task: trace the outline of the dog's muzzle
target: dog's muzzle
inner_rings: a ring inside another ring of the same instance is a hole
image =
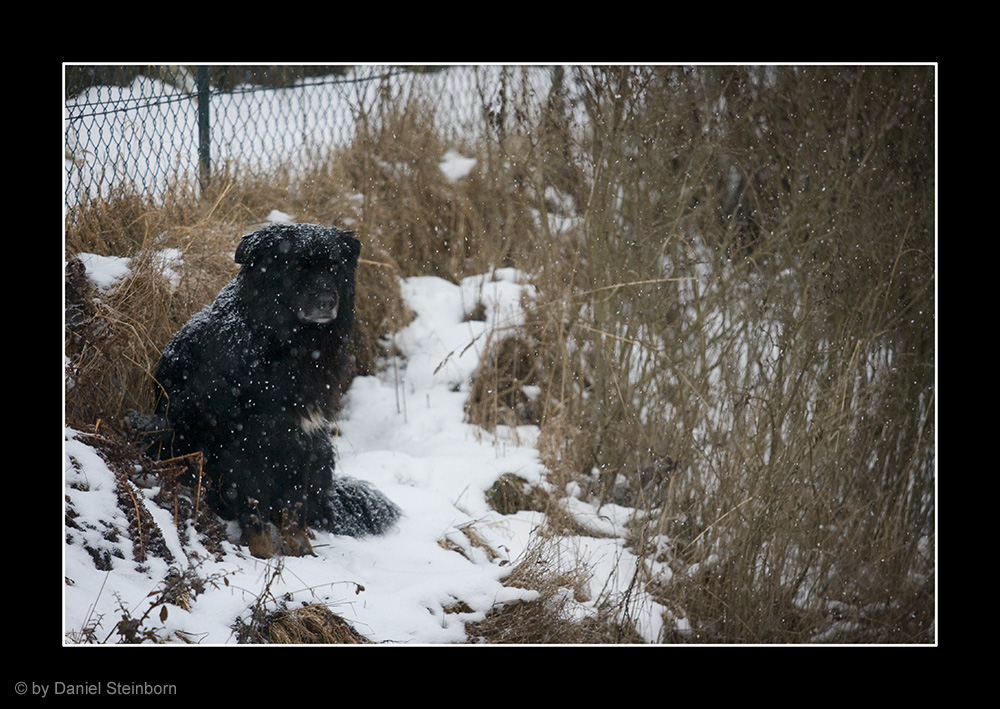
[[[339,301],[337,294],[327,294],[325,293],[315,296],[307,307],[299,310],[298,315],[299,320],[303,322],[318,324],[323,324],[331,322],[337,318]]]

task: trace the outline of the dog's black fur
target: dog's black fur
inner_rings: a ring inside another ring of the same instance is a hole
[[[193,316],[165,347],[155,376],[162,392],[156,412],[171,432],[172,454],[203,452],[205,474],[210,482],[209,501],[222,517],[239,520],[245,541],[255,556],[267,557],[278,551],[288,554],[311,553],[306,527],[310,526],[354,536],[384,532],[399,516],[399,509],[368,483],[334,475],[333,418],[352,366],[346,349],[354,318],[355,273],[361,246],[353,233],[314,225],[273,225],[243,237],[234,256],[241,269],[210,306]]]

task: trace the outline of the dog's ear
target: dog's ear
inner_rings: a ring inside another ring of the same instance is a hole
[[[234,257],[236,264],[251,266],[262,257],[274,252],[287,252],[291,250],[291,241],[295,240],[300,225],[271,225],[257,231],[244,235],[237,247]]]
[[[343,244],[345,245],[349,262],[355,262],[358,260],[361,250],[361,243],[356,237],[354,231],[341,231],[340,236]]]
[[[237,264],[243,265],[251,263],[253,259],[253,255],[261,250],[271,235],[267,230],[261,230],[243,236],[236,250],[234,259]]]

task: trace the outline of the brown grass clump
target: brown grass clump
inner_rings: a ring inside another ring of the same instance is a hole
[[[284,566],[283,557],[276,557],[275,561],[266,569],[261,590],[248,610],[246,618],[238,617],[233,625],[234,636],[239,644],[370,644],[369,640],[354,629],[348,622],[322,603],[303,603],[299,608],[288,608],[293,598],[288,594],[276,595],[272,588],[273,584],[282,577]]]
[[[580,620],[577,610],[578,603],[590,601],[588,587],[589,570],[581,568],[553,573],[554,568],[560,568],[551,555],[555,552],[549,542],[540,537],[506,580],[507,585],[538,591],[538,597],[533,600],[507,604],[490,612],[483,621],[467,625],[468,640],[473,643],[500,644],[644,644],[643,640],[629,623],[619,620],[616,608],[601,607],[596,614]]]
[[[92,200],[69,212],[66,230],[67,281],[66,296],[66,353],[69,359],[66,408],[67,420],[91,426],[97,419],[118,418],[129,410],[150,411],[155,394],[151,376],[163,345],[193,312],[212,300],[222,285],[236,273],[232,255],[239,237],[209,207],[200,211],[189,201],[155,205],[133,194],[119,194],[105,200]],[[98,291],[84,276],[79,256],[86,254],[128,259],[129,269],[121,280],[105,291]]]
[[[534,397],[526,391],[526,387],[536,386],[540,370],[537,346],[521,333],[488,340],[485,350],[473,379],[466,412],[469,421],[491,431],[499,424],[511,426],[540,424],[541,419],[541,407]]]
[[[184,291],[173,291],[163,272],[163,266],[152,252],[144,251],[132,257],[129,273],[109,291],[99,293],[82,273],[83,264],[77,257],[67,263],[67,317],[66,352],[70,360],[70,384],[66,392],[67,418],[73,421],[93,422],[101,418],[116,418],[129,409],[148,410],[152,408],[154,393],[151,376],[163,344],[189,315]],[[196,291],[204,290],[203,280],[190,289]]]
[[[372,644],[369,640],[356,631],[349,623],[322,604],[311,604],[298,609],[276,611],[267,618],[256,641],[271,644]]]
[[[352,353],[355,359],[355,372],[359,375],[370,375],[375,373],[377,355],[384,354],[385,344],[383,339],[387,334],[398,331],[414,317],[400,295],[400,269],[388,251],[370,243],[363,248],[357,275],[355,315],[355,325],[352,337]]]

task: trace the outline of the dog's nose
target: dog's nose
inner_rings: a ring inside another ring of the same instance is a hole
[[[337,295],[334,293],[322,293],[317,296],[315,304],[316,311],[331,312],[335,318],[338,302]]]

